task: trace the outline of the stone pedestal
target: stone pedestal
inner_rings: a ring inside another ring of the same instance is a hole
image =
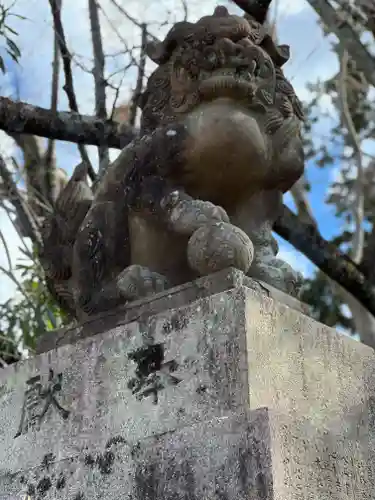
[[[132,308],[99,318],[79,328],[45,338],[39,346],[40,355],[0,371],[0,498],[22,498],[20,494],[28,492],[31,498],[51,500],[115,499],[134,500],[369,500],[374,498],[375,436],[375,359],[373,350],[314,321],[300,311],[301,306],[278,293],[243,277],[238,271],[228,271],[182,287]]]

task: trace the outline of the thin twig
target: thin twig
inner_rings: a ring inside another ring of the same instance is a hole
[[[127,53],[131,59],[131,63],[135,66],[139,66],[139,64],[132,54],[132,49],[129,49],[128,44],[126,40],[121,34],[101,5],[98,6],[109,25],[123,45],[124,45],[125,53]]]
[[[113,5],[130,21],[139,28],[142,29],[142,23],[140,22],[132,16],[115,0],[110,0]],[[147,36],[151,37],[155,42],[159,42],[158,38],[153,35],[149,32],[147,30]]]
[[[301,221],[307,224],[313,225],[317,227],[317,222],[312,212],[312,210],[307,198],[304,185],[305,183],[305,178],[303,174],[300,179],[293,185],[290,191],[292,197],[296,205],[298,215]]]
[[[65,82],[64,89],[67,95],[69,104],[71,110],[78,113],[79,111],[74,89],[73,78],[71,66],[71,55],[67,47],[64,30],[61,19],[61,7],[59,0],[49,0],[53,18],[54,29],[57,36],[60,52],[62,58],[65,77]],[[88,165],[88,174],[93,182],[97,178],[84,145],[82,144],[78,144],[78,148],[80,152],[82,160]]]
[[[101,32],[99,19],[98,8],[96,0],[88,0],[90,23],[92,39],[94,62],[93,72],[95,84],[95,102],[96,116],[104,120],[107,120],[106,103],[106,81],[104,77],[105,59],[102,44]],[[107,145],[101,145],[98,147],[99,159],[99,174],[106,169],[109,163],[109,151]]]
[[[347,73],[349,58],[348,52],[344,48],[340,61],[341,70],[340,75],[338,93],[339,95],[343,121],[348,131],[348,140],[354,151],[357,170],[355,185],[355,200],[352,208],[355,224],[355,229],[352,244],[351,258],[358,265],[362,259],[365,237],[365,232],[363,224],[365,214],[364,203],[365,205],[364,186],[364,172],[360,142],[352,119],[348,103],[347,86]]]
[[[367,239],[367,244],[364,250],[362,261],[360,265],[361,269],[375,287],[375,268],[374,264],[375,246],[375,223],[373,222],[371,230],[369,235]]]
[[[136,120],[137,113],[138,103],[142,90],[145,71],[146,61],[147,30],[147,24],[142,25],[141,46],[140,57],[140,61],[138,69],[138,74],[136,86],[133,97],[130,109],[129,118],[129,124],[134,128]]]
[[[19,179],[15,179],[15,184],[18,185],[18,180],[24,176],[25,180],[27,193],[26,195],[29,207],[37,217],[44,214],[40,209],[40,202],[47,205],[51,203],[47,182],[46,169],[41,150],[41,143],[39,138],[33,135],[29,135],[21,133],[8,133],[16,142],[22,151],[23,155],[23,168],[17,167],[19,175]]]
[[[16,277],[14,273],[13,272],[9,270],[9,271],[2,266],[0,266],[0,272],[1,272],[7,276],[11,281],[13,281],[19,291],[23,296],[30,307],[36,312],[37,310],[36,310],[34,305],[27,294],[22,285]],[[36,320],[38,324],[38,326],[42,331],[46,328],[45,327],[41,314],[38,312],[36,315]]]
[[[8,263],[9,270],[12,270],[12,263],[8,246],[7,242],[2,231],[0,229],[0,238],[3,244],[7,259]]]
[[[116,105],[118,101],[121,87],[122,87],[122,83],[124,79],[125,75],[125,73],[124,73],[119,84],[115,89],[115,96],[113,102],[110,116],[110,120],[114,120],[115,115],[116,111]]]
[[[16,222],[16,220],[11,217],[11,212],[10,207],[7,207],[4,202],[1,202],[0,205],[1,208],[5,213],[9,221],[13,227],[20,239],[20,241],[23,245],[25,251],[28,250],[26,243],[24,239],[24,236],[21,231]],[[17,211],[16,214],[17,216]]]
[[[0,176],[3,180],[4,186],[9,194],[9,199],[15,208],[21,224],[22,224],[25,234],[27,234],[38,249],[42,249],[42,239],[35,220],[28,206],[28,205],[20,194],[15,184],[2,156],[0,154]]]
[[[16,286],[19,291],[24,297],[30,306],[34,309],[34,306],[31,301],[21,284],[15,276],[13,272],[6,269],[2,266],[0,266],[0,271],[8,277]]]
[[[0,341],[3,341],[7,343],[12,344],[13,346],[18,348],[19,346],[19,341],[17,341],[8,336],[4,335],[3,336],[0,332]]]
[[[187,1],[185,0],[181,0],[182,7],[184,14],[183,21],[187,21],[188,17],[188,8]]]
[[[57,33],[54,31],[54,46],[53,51],[52,74],[51,99],[51,113],[57,113],[59,87],[60,57]],[[54,139],[48,139],[48,143],[44,159],[46,174],[46,186],[47,198],[50,203],[53,203],[52,194],[52,190],[55,172],[56,167],[54,163],[55,141]],[[57,0],[58,8],[61,9],[61,0]]]
[[[374,58],[361,41],[354,28],[343,15],[341,15],[340,10],[333,7],[328,0],[306,0],[316,12],[330,32],[334,33],[338,38],[341,46],[347,50],[351,58],[356,61],[357,70],[365,75],[367,81],[375,86],[375,71]]]

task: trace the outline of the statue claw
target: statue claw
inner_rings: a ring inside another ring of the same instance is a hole
[[[259,279],[280,290],[298,299],[304,280],[303,275],[299,272],[294,270],[291,266],[281,259],[274,258],[266,263],[264,262],[258,263],[251,269],[248,275],[256,279]]]
[[[170,287],[170,286],[166,278],[161,274],[154,272],[147,268],[139,265],[131,265],[122,271],[117,278],[117,286],[123,298],[128,301],[132,301],[153,295],[153,294],[161,292]]]
[[[229,223],[229,218],[225,210],[221,207],[207,201],[193,199],[188,200],[179,200],[171,210],[168,223],[171,229],[176,232],[182,234],[191,235],[200,227],[209,223],[220,222],[224,222]]]

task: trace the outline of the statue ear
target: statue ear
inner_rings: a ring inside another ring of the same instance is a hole
[[[142,111],[145,106],[146,103],[149,96],[147,89],[146,90],[138,95],[136,102],[137,105]]]
[[[276,45],[274,41],[271,36],[267,35],[262,42],[261,45],[266,51],[270,56],[276,66],[281,67],[289,60],[290,56],[290,49],[288,45]]]
[[[195,25],[187,21],[183,21],[177,23],[171,28],[163,42],[156,39],[148,41],[146,45],[146,53],[149,58],[158,65],[166,63],[174,49],[180,44],[182,43],[187,36],[191,36],[195,33],[193,32]]]
[[[80,162],[75,168],[70,179],[73,181],[87,181],[88,171],[88,166],[86,162]]]
[[[270,5],[272,0],[233,0],[236,5],[242,9],[245,13],[246,18],[246,14],[258,22],[263,25],[266,20]]]
[[[165,48],[163,42],[153,40],[147,42],[145,51],[147,56],[155,63],[157,64],[161,64],[165,58]]]

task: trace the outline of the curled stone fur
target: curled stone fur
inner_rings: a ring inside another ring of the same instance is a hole
[[[75,173],[58,200],[55,212],[44,225],[45,250],[42,260],[46,273],[62,303],[80,319],[216,270],[234,266],[289,293],[297,294],[302,279],[287,264],[276,258],[277,245],[272,236],[272,225],[280,210],[282,193],[288,190],[302,174],[304,165],[300,129],[303,113],[301,104],[281,68],[289,57],[289,47],[276,45],[264,27],[252,17],[229,15],[225,7],[218,7],[212,16],[206,16],[194,23],[177,23],[162,42],[150,44],[147,54],[158,64],[138,102],[142,110],[141,136],[125,149],[99,182],[93,196],[83,178],[82,169]]]

